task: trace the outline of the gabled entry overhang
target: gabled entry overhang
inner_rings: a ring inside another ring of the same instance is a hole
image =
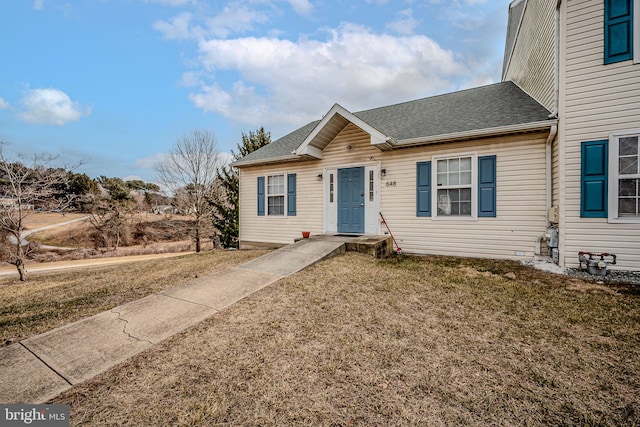
[[[535,122],[521,123],[503,126],[428,136],[398,140],[381,132],[377,129],[347,110],[336,103],[292,154],[300,158],[313,159],[323,159],[323,151],[336,136],[350,123],[355,125],[370,135],[370,144],[381,151],[388,151],[399,148],[460,141],[481,138],[494,137],[527,133],[548,131],[558,123],[557,119],[552,119]]]
[[[354,124],[365,132],[370,135],[371,141],[371,145],[378,147],[387,143],[390,138],[379,131],[338,104],[334,105],[313,130],[292,154],[303,157],[309,157],[317,159],[322,159],[322,152],[335,137],[350,123]]]

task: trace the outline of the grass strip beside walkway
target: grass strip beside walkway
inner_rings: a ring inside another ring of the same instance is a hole
[[[348,253],[303,270],[264,289],[195,326],[60,396],[54,402],[71,404],[71,424],[154,425],[601,425],[640,425],[640,305],[637,295],[572,278],[533,270],[514,262],[433,257],[400,257],[379,261],[360,254]]]
[[[15,277],[0,278],[0,346],[7,345],[72,322],[110,309],[117,306],[185,283],[197,277],[201,277],[242,263],[266,253],[266,251],[214,251],[196,254],[116,265],[88,267],[52,273],[32,273],[27,282],[21,282]],[[108,257],[104,262],[109,263]]]

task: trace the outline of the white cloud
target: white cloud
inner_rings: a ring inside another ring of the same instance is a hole
[[[146,182],[145,179],[137,175],[127,175],[122,178],[123,181],[134,181],[138,180]]]
[[[190,72],[192,71],[183,73],[181,80],[179,82],[179,87],[195,87],[204,83],[199,72]]]
[[[220,37],[224,38],[233,33],[241,33],[252,30],[256,23],[265,23],[268,19],[267,14],[238,3],[231,3],[223,8],[221,12],[216,15],[206,19],[201,23],[196,23],[196,17],[188,12],[184,12],[177,15],[169,21],[158,20],[153,24],[153,28],[162,33],[164,38],[169,39],[200,39],[204,37]]]
[[[456,88],[455,82],[474,73],[452,52],[441,48],[434,40],[422,35],[397,37],[376,34],[361,26],[346,24],[329,32],[329,37],[324,41],[301,39],[295,42],[276,38],[239,38],[231,40],[218,39],[203,41],[199,45],[201,66],[209,73],[210,83],[204,83],[189,96],[192,102],[204,111],[217,113],[243,123],[295,126],[317,118],[336,102],[353,111],[438,93]],[[215,73],[220,71],[235,71],[242,77],[230,85],[216,80]]]
[[[405,35],[409,35],[413,34],[419,23],[413,16],[412,9],[407,9],[398,12],[396,20],[386,25],[387,29],[398,34]]]
[[[167,154],[165,153],[155,153],[144,158],[140,159],[135,162],[135,166],[140,168],[147,169],[152,169],[166,158]]]
[[[171,6],[180,6],[195,2],[193,1],[195,0],[145,0],[146,3],[154,3],[166,5]]]
[[[22,107],[22,111],[18,116],[23,120],[30,123],[41,124],[49,124],[61,126],[67,123],[79,120],[83,116],[91,115],[91,108],[83,107],[79,103],[72,101],[66,93],[58,89],[50,88],[28,89],[21,101]]]
[[[219,154],[219,160],[221,165],[226,165],[230,164],[233,160],[233,155],[229,152],[222,152],[220,153]]]
[[[150,170],[155,170],[156,166],[157,166],[168,158],[169,154],[167,153],[156,153],[148,156],[139,160],[135,161],[134,166],[138,168]],[[233,161],[233,155],[229,152],[220,152],[218,158],[219,162],[218,162],[221,166],[225,166]],[[124,181],[138,179],[148,182],[150,182],[144,179],[133,175],[123,178]]]
[[[293,7],[296,12],[297,13],[303,15],[309,15],[313,9],[313,5],[307,0],[287,0],[288,3]]]
[[[0,110],[9,108],[10,106],[10,104],[1,97],[0,98]]]
[[[35,10],[44,10],[44,0],[34,0],[34,2],[32,8]]]
[[[269,18],[263,13],[249,8],[243,5],[236,4],[232,4],[224,7],[222,12],[214,17],[207,20],[207,26],[211,35],[222,37],[226,37],[231,33],[241,33],[250,30],[254,28],[254,23],[265,23]]]
[[[169,40],[182,39],[188,39],[193,37],[199,31],[190,27],[192,17],[192,13],[184,12],[174,17],[170,22],[160,20],[153,23],[153,28],[162,33],[164,38]]]
[[[475,88],[495,83],[495,80],[493,79],[491,74],[487,73],[482,73],[475,76],[471,76],[468,80],[462,83],[459,88],[461,90]]]

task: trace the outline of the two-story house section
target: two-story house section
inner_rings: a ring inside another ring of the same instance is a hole
[[[553,144],[552,205],[559,207],[558,225],[559,233],[559,261],[561,265],[578,266],[578,251],[615,253],[618,257],[617,269],[640,270],[640,0],[515,0],[510,7],[510,23],[507,38],[503,80],[512,80],[551,111],[558,113],[558,134]]]

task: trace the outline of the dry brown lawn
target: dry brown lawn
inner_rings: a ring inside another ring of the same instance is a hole
[[[352,426],[395,425],[640,425],[640,302],[637,294],[537,271],[509,262],[432,257],[400,257],[378,261],[364,255],[350,253],[318,264],[278,282],[176,336],[54,399],[56,403],[70,403],[72,425],[234,425],[284,426],[295,425]]]
[[[158,215],[146,212],[132,214],[129,218],[130,225],[133,230],[131,239],[131,246],[144,243],[150,244],[161,242],[171,242],[188,239],[188,225],[192,218],[188,216],[178,215]],[[41,231],[31,236],[30,240],[46,245],[73,248],[91,248],[95,245],[90,235],[95,230],[89,221],[81,221]],[[75,214],[39,213],[28,217],[29,228],[34,228],[61,223],[68,220],[80,217],[85,217],[89,214]],[[142,229],[149,239],[148,243],[144,242],[141,236],[134,236],[136,228],[143,225]],[[154,230],[154,224],[158,226],[161,230]],[[163,230],[162,223],[166,223]]]
[[[104,267],[89,267],[54,273],[31,273],[27,282],[20,282],[16,276],[0,278],[0,347],[12,343],[97,313],[108,310],[121,304],[173,287],[178,286],[196,277],[208,274],[242,263],[265,253],[265,251],[215,251],[210,252]]]
[[[28,215],[25,219],[25,224],[27,229],[33,229],[37,228],[56,224],[80,218],[87,216],[87,214],[75,213],[65,213],[43,212],[36,212]]]

